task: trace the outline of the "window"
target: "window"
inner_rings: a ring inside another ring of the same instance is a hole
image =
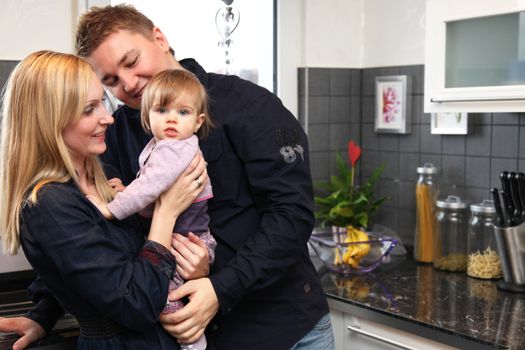
[[[130,0],[126,1],[112,0],[111,4],[129,3],[148,16],[163,32],[167,37],[171,46],[175,51],[175,56],[178,60],[189,57],[194,58],[209,72],[228,73],[235,74],[252,81],[270,90],[275,92],[275,28],[274,24],[275,0],[233,0],[230,6],[232,10],[228,14],[226,10],[227,4],[222,0],[206,0],[190,1],[174,0],[168,1]],[[224,32],[225,26],[229,26],[230,36],[220,35],[219,29]],[[226,15],[229,22],[224,21]]]

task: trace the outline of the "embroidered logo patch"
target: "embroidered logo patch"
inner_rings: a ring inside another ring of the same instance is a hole
[[[295,130],[282,129],[278,128],[276,131],[276,138],[277,142],[280,147],[279,152],[283,156],[283,160],[287,163],[293,163],[299,158],[304,162],[304,148],[298,143],[299,139]]]

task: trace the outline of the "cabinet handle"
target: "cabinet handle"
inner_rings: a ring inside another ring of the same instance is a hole
[[[403,349],[412,350],[419,350],[415,348],[401,343],[393,340],[388,339],[383,337],[366,331],[354,326],[350,325],[346,327],[348,330],[377,340],[385,343],[399,347]]]
[[[448,103],[453,102],[451,103],[458,102],[480,102],[501,101],[516,101],[525,100],[525,97],[506,97],[508,98],[503,97],[473,98],[468,97],[466,98],[449,98],[443,97],[445,98],[430,98],[430,102],[439,103],[447,102]]]

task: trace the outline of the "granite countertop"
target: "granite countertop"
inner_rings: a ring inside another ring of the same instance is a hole
[[[365,276],[347,277],[321,269],[319,271],[324,289],[329,299],[349,304],[365,312],[373,314],[378,313],[400,321],[407,321],[417,326],[428,328],[432,331],[469,342],[474,342],[485,348],[508,349],[525,349],[525,294],[513,293],[499,290],[495,281],[472,278],[463,273],[436,271],[432,266],[416,264],[412,259],[396,258]]]

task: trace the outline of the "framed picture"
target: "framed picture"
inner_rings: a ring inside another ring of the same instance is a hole
[[[411,106],[410,99],[410,95],[408,91],[409,83],[409,77],[405,75],[400,75],[396,76],[384,76],[376,77],[375,86],[375,131],[377,132],[407,134],[411,132],[411,127],[410,115],[409,111]]]
[[[431,134],[440,134],[459,135],[463,135],[468,133],[468,113],[464,112],[443,112],[439,113],[431,113]]]

